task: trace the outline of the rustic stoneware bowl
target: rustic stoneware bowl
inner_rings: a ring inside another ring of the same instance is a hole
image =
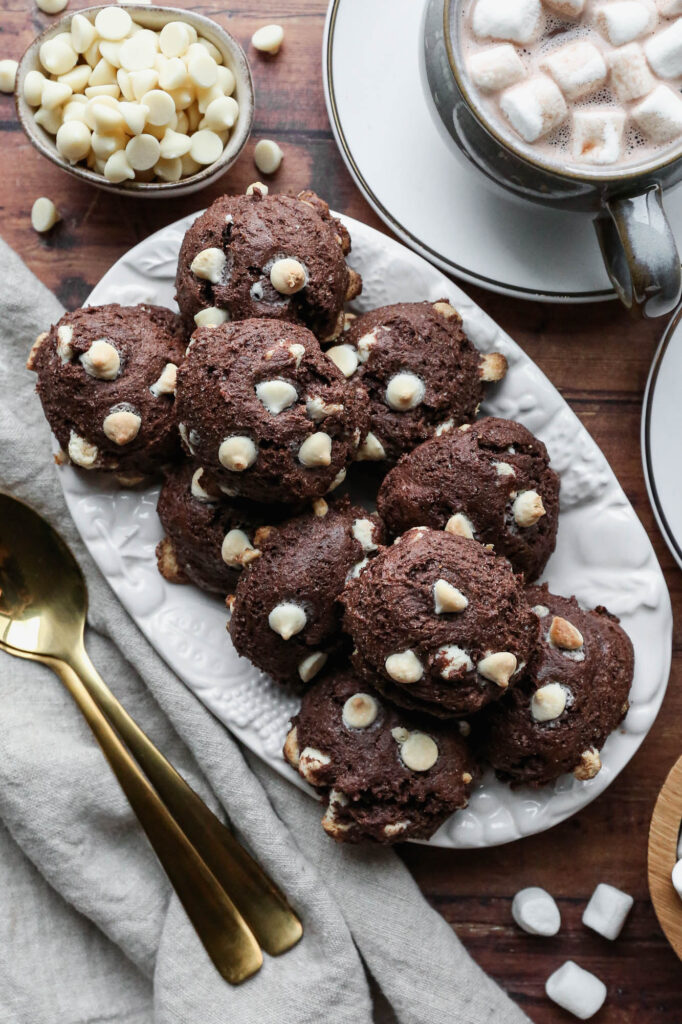
[[[191,11],[158,6],[140,6],[133,4],[121,4],[130,14],[134,21],[144,27],[158,31],[169,21],[182,20],[193,26],[199,35],[211,42],[222,54],[224,63],[232,70],[236,81],[234,96],[240,107],[237,122],[219,159],[192,175],[175,182],[153,182],[127,181],[117,184],[108,181],[103,175],[80,164],[72,165],[60,155],[56,147],[55,138],[35,122],[33,108],[24,100],[23,83],[28,72],[35,69],[42,70],[39,59],[39,49],[47,39],[68,30],[74,13],[83,14],[93,21],[97,13],[107,4],[72,12],[54,22],[30,44],[20,61],[16,81],[15,102],[21,124],[30,141],[40,153],[68,173],[81,180],[113,193],[124,193],[140,197],[170,197],[192,193],[214,181],[227,171],[237,160],[250,134],[254,113],[254,91],[250,68],[245,54],[238,41],[215,22]]]

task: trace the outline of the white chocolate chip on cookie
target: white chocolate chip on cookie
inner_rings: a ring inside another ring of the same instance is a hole
[[[80,361],[84,369],[91,376],[103,380],[114,380],[120,372],[120,357],[116,348],[109,342],[104,339],[98,339],[93,342],[88,350],[80,356]]]
[[[474,528],[472,522],[462,513],[456,513],[449,519],[444,528],[445,532],[468,539],[474,539]]]
[[[477,670],[480,675],[504,689],[508,686],[509,682],[517,667],[517,657],[511,652],[496,652],[488,655],[477,663]]]
[[[575,778],[581,781],[586,781],[595,777],[601,769],[601,759],[598,751],[594,747],[584,751],[581,755],[581,759],[579,764],[573,771]]]
[[[194,258],[190,266],[191,272],[197,277],[215,284],[220,282],[226,263],[226,257],[223,251],[215,247],[210,247],[198,253]]]
[[[404,412],[414,409],[423,401],[425,393],[425,386],[423,381],[416,375],[408,371],[403,371],[393,376],[388,383],[385,394],[387,404],[395,411]]]
[[[232,568],[241,568],[260,556],[260,552],[253,546],[245,532],[239,529],[232,529],[225,536],[221,548],[221,556],[226,565]]]
[[[327,357],[336,365],[346,378],[351,378],[358,368],[358,357],[355,349],[350,344],[343,344],[329,348],[326,352]]]
[[[374,433],[369,432],[365,439],[356,452],[356,461],[380,461],[386,458],[386,453],[384,447],[381,442]]]
[[[389,676],[397,682],[404,684],[409,684],[417,682],[422,678],[424,670],[422,665],[413,650],[408,649],[402,652],[397,652],[388,656],[385,661],[385,669]]]
[[[369,727],[376,720],[378,713],[378,703],[371,695],[364,693],[356,693],[345,701],[342,713],[342,721],[347,728],[362,729]]]
[[[571,623],[567,620],[558,616],[554,616],[551,623],[549,633],[549,640],[555,646],[568,651],[575,651],[582,647],[584,642],[583,637],[579,630]]]
[[[257,457],[257,447],[249,437],[241,436],[233,436],[223,440],[219,448],[218,455],[219,461],[224,468],[234,472],[243,472],[253,465]]]
[[[331,436],[324,432],[318,432],[309,436],[302,444],[299,449],[298,456],[299,462],[306,467],[309,468],[320,466],[329,466],[331,463],[332,441]]]
[[[527,490],[519,493],[515,499],[512,508],[514,519],[517,525],[522,528],[529,528],[536,524],[546,513],[541,496],[534,490]]]
[[[298,666],[298,675],[305,684],[315,677],[324,666],[328,659],[328,654],[318,651],[308,656],[302,660]]]
[[[469,602],[459,589],[454,586],[444,579],[438,579],[433,587],[434,605],[436,614],[457,613],[464,611],[468,606]]]
[[[559,683],[550,683],[539,688],[533,695],[531,701],[531,714],[535,721],[540,722],[550,721],[559,718],[566,708],[567,697],[564,689]]]
[[[307,282],[307,274],[305,268],[299,261],[289,257],[275,260],[270,271],[270,281],[275,290],[284,295],[294,295],[303,289]]]
[[[150,386],[150,392],[156,397],[166,394],[175,394],[177,379],[177,365],[169,362],[165,366],[161,374],[155,383]]]
[[[102,424],[102,428],[107,438],[117,445],[121,446],[131,443],[138,435],[142,422],[139,414],[129,409],[113,409],[105,418]]]
[[[375,523],[371,519],[363,518],[359,518],[354,521],[352,528],[352,536],[361,544],[363,551],[368,552],[376,551],[378,547],[374,540]]]
[[[277,415],[295,403],[298,397],[297,389],[289,382],[280,378],[261,382],[256,385],[255,390],[258,399],[272,415]]]
[[[438,759],[439,752],[436,743],[428,734],[413,731],[400,747],[400,757],[407,768],[413,771],[423,772],[428,770],[434,766]]]
[[[303,630],[307,622],[307,615],[302,607],[292,602],[282,602],[270,611],[268,621],[270,628],[277,633],[286,641]]]
[[[98,458],[98,448],[93,444],[82,437],[72,430],[70,434],[68,449],[68,454],[71,461],[82,468],[89,469],[94,467]]]

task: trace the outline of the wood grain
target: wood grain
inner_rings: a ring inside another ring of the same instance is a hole
[[[552,1024],[573,1020],[545,999],[545,978],[568,957],[601,976],[609,988],[609,998],[596,1024],[680,1024],[682,1017],[681,966],[660,930],[648,896],[646,862],[648,826],[659,788],[682,749],[682,654],[679,622],[676,626],[671,683],[660,716],[637,756],[599,801],[554,830],[507,847],[463,854],[408,845],[401,854],[426,896],[454,928],[473,956],[526,1010],[536,1024]],[[325,111],[320,66],[325,0],[258,0],[226,10],[219,4],[174,0],[175,7],[188,7],[215,18],[247,45],[254,28],[275,19],[285,26],[285,46],[277,59],[251,53],[258,104],[253,139],[237,165],[216,185],[195,197],[158,202],[114,197],[78,183],[38,157],[18,128],[11,98],[0,96],[0,212],[3,236],[19,251],[36,275],[73,309],[117,258],[149,233],[207,203],[223,191],[242,191],[257,175],[251,158],[258,137],[276,138],[286,157],[272,184],[277,191],[315,187],[335,208],[385,230],[352,183],[333,142]],[[682,612],[682,579],[656,529],[642,477],[639,442],[640,405],[649,367],[663,325],[633,322],[615,303],[561,307],[510,299],[464,285],[473,298],[516,339],[556,385],[604,451],[652,539],[664,569],[677,613]],[[512,894],[525,885],[542,885],[558,898],[564,927],[555,939],[539,940],[521,933],[512,923],[510,909]],[[620,939],[612,944],[585,930],[580,922],[584,906],[598,882],[607,881],[634,895],[636,903]],[[2,56],[19,56],[36,31],[50,21],[28,0],[0,0]],[[28,218],[33,200],[44,193],[55,200],[64,220],[47,239],[32,232]],[[69,10],[89,6],[82,0],[71,0]]]
[[[677,852],[682,814],[682,758],[680,758],[669,774],[656,802],[650,828],[648,847],[648,874],[650,894],[658,920],[671,945],[679,957],[682,958],[682,902],[672,883],[671,874],[677,859]]]

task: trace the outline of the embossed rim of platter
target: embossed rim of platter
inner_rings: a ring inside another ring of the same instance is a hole
[[[362,310],[396,301],[448,298],[461,311],[467,331],[481,351],[502,350],[511,364],[506,381],[490,395],[482,411],[520,420],[545,441],[561,478],[561,518],[557,548],[543,578],[560,593],[574,593],[585,606],[604,603],[621,618],[635,645],[636,667],[629,714],[621,727],[609,738],[602,753],[603,768],[594,780],[582,783],[567,775],[542,791],[511,790],[488,774],[476,786],[469,807],[450,817],[430,842],[438,846],[474,849],[508,842],[552,827],[583,808],[604,790],[634,755],[654,721],[666,689],[671,659],[672,617],[667,588],[648,537],[599,449],[571,410],[540,370],[496,324],[444,275],[406,247],[357,221],[343,218],[353,238],[352,265],[364,275],[364,293],[353,307]],[[86,544],[113,589],[151,643],[185,683],[240,740],[293,783],[308,789],[279,754],[289,718],[297,701],[234,652],[225,631],[225,613],[223,604],[191,587],[176,587],[159,577],[153,551],[162,531],[154,510],[158,486],[142,491],[121,491],[97,474],[85,475],[66,465],[59,471],[67,503]],[[89,303],[153,301],[172,306],[175,264],[182,237],[196,213],[148,237],[114,265],[92,292]]]

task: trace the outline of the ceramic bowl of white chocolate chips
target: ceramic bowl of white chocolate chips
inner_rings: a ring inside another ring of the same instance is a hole
[[[117,4],[90,8],[62,18],[35,39],[22,58],[17,73],[15,98],[20,121],[30,141],[41,153],[70,174],[106,190],[145,196],[179,195],[193,192],[218,178],[236,161],[250,134],[254,110],[254,92],[248,61],[239,43],[215,22],[193,12],[164,7]]]

